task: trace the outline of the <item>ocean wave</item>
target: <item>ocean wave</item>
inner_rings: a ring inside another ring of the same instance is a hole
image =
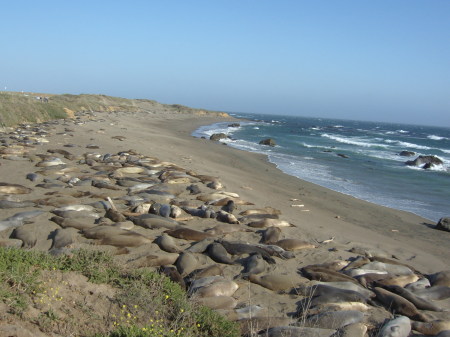
[[[448,138],[435,135],[431,135],[427,136],[428,139],[435,140],[441,140],[448,139]]]
[[[409,133],[409,131],[404,130],[400,129],[395,131],[397,131],[397,132],[405,134],[405,133]]]
[[[350,145],[355,145],[365,147],[380,147],[387,148],[389,147],[383,144],[369,142],[360,138],[348,138],[327,134],[326,133],[321,135],[323,137],[331,139],[341,143],[349,144]]]
[[[402,147],[419,149],[424,150],[430,150],[433,149],[427,146],[420,145],[408,142],[401,141],[388,139],[385,139],[384,141],[385,143],[397,145]]]

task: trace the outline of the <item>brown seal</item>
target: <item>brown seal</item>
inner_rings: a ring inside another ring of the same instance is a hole
[[[281,229],[278,227],[269,227],[263,232],[263,236],[261,242],[261,243],[268,244],[273,244],[278,241],[281,234]]]
[[[418,309],[411,302],[400,296],[382,288],[376,287],[372,290],[374,290],[377,299],[389,310],[398,314],[404,315],[412,319],[422,321],[428,321],[429,317],[418,311]]]
[[[316,246],[308,242],[296,239],[284,239],[276,242],[274,244],[284,249],[284,250],[291,251],[307,249],[311,249],[316,248]]]
[[[207,238],[211,238],[213,235],[204,232],[198,231],[188,228],[177,228],[179,229],[168,230],[164,232],[173,237],[186,240],[195,241],[200,241]]]
[[[426,335],[436,335],[444,331],[446,331],[450,330],[450,320],[435,320],[428,322],[424,323],[420,322],[412,322],[412,326],[413,330],[415,330]]]
[[[294,277],[291,275],[277,275],[271,274],[265,275],[249,274],[248,279],[253,283],[258,284],[263,287],[269,289],[273,291],[285,291],[293,288],[297,286],[303,282],[301,278]]]
[[[1,182],[0,183],[0,193],[9,194],[28,194],[32,192],[32,189],[26,187],[21,185],[16,184],[12,184]]]

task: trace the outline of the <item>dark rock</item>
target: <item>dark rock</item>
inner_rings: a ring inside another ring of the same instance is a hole
[[[216,133],[210,136],[210,140],[216,141],[220,141],[219,140],[228,138],[228,136],[224,133]]]
[[[450,217],[444,217],[446,218],[441,218],[437,224],[435,228],[436,229],[450,232]]]
[[[401,156],[405,156],[410,157],[416,155],[416,153],[412,151],[402,151],[398,154]]]
[[[442,160],[435,156],[420,156],[415,159],[416,160],[411,161],[407,161],[405,164],[409,166],[412,166],[421,167],[425,169],[433,167],[435,165],[440,165],[444,164]]]
[[[229,124],[228,127],[240,127],[240,123],[231,123],[233,124]]]
[[[259,143],[259,144],[266,145],[274,147],[276,144],[275,140],[271,138],[266,138],[268,139],[261,140]]]
[[[344,158],[349,158],[349,156],[346,156],[348,155],[338,153],[337,156]]]

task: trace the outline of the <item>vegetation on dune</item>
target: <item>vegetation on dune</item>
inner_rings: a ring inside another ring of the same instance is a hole
[[[162,112],[183,113],[204,114],[225,115],[224,113],[208,111],[204,110],[191,108],[176,104],[170,105],[162,104],[152,100],[140,99],[128,99],[103,95],[97,95],[85,94],[77,95],[65,94],[61,95],[33,94],[10,92],[0,92],[0,126],[11,126],[26,122],[36,123],[59,118],[73,117],[75,112],[93,112],[97,111],[108,112],[117,112],[121,111],[134,112]]]
[[[82,336],[111,337],[202,336],[239,336],[237,324],[228,321],[221,316],[207,308],[190,301],[183,290],[164,276],[147,269],[127,271],[114,263],[112,256],[103,252],[87,250],[78,250],[69,255],[52,256],[44,252],[28,251],[12,248],[0,248],[0,303],[5,309],[0,320],[15,321],[30,324],[42,331],[59,335],[66,335],[70,331],[71,335]],[[109,295],[103,296],[102,290]]]

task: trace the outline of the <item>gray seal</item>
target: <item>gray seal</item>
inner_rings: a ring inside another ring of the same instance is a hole
[[[209,245],[207,249],[207,252],[210,258],[214,261],[218,263],[229,264],[234,264],[235,262],[229,257],[227,252],[225,248],[220,243],[214,242]]]

